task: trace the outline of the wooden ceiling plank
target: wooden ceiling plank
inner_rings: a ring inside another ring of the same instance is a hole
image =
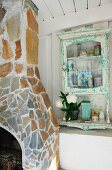
[[[73,13],[74,11],[74,7],[73,0],[66,0],[66,2],[65,4],[65,0],[60,0],[61,3],[65,12],[65,14]]]
[[[34,2],[32,3],[36,3],[34,4],[38,7],[39,11],[40,15],[41,13],[41,17],[43,20],[47,20],[52,19],[52,18],[51,14],[43,1],[44,0],[39,1],[41,0],[31,0]]]
[[[60,16],[61,15],[62,17],[63,13],[63,12],[58,1],[59,0],[44,0],[48,6],[52,13],[54,17],[54,18]]]

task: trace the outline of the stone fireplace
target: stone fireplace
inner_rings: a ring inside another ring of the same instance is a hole
[[[24,1],[16,0],[2,0],[0,7],[0,127],[1,127],[11,133],[17,140],[21,147],[22,151],[22,166],[24,170],[59,170],[59,161],[58,138],[58,124],[53,111],[52,110],[49,98],[41,81],[38,68],[38,45],[39,41],[38,36],[38,28],[37,17],[38,11],[35,5],[29,0]]]

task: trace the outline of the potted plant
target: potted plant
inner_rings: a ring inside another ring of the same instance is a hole
[[[60,90],[61,95],[59,97],[61,98],[56,101],[56,106],[60,108],[60,110],[64,112],[65,114],[65,119],[66,121],[71,120],[77,120],[78,118],[79,110],[81,103],[82,102],[78,103],[77,102],[77,96],[73,93],[64,93],[61,91]]]

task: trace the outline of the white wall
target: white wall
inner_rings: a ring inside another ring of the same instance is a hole
[[[40,39],[39,54],[39,64],[42,81],[49,95],[55,112],[58,118],[62,118],[63,113],[57,108],[55,106],[55,101],[57,100],[60,93],[61,88],[62,90],[61,70],[61,66],[60,47],[60,43],[57,33],[59,33],[60,32],[55,30],[58,30],[60,27],[60,30],[60,31],[68,27],[69,28],[70,28],[69,21],[67,25],[68,17],[67,18],[66,17],[62,23],[62,21],[58,20],[60,21],[57,23],[62,25],[59,27],[56,27],[56,24],[52,25],[52,28],[49,27],[51,27],[50,23],[43,25],[45,24],[40,23],[40,31],[42,27],[42,24],[44,28],[42,29],[45,31],[41,31]],[[91,20],[91,22],[96,20],[96,21],[100,21],[91,25],[91,26],[94,27],[108,28],[108,27],[112,28],[112,22],[105,21],[101,22],[100,20],[103,20],[112,18],[112,15],[106,15],[106,16],[107,18],[104,17],[103,19],[101,16],[102,12],[104,12],[106,14],[107,9],[106,7],[106,11],[101,11],[99,11],[99,14],[97,18],[95,13],[95,18],[92,16],[87,17],[87,22],[86,21],[85,17],[84,19],[85,23],[87,23]],[[111,95],[111,100],[110,98],[111,104],[111,109],[109,110],[112,110],[112,93]],[[112,50],[110,47],[111,54],[110,52],[110,56],[112,59]],[[111,93],[112,91],[112,79],[111,81]],[[83,19],[82,19],[80,23],[83,23]],[[78,24],[77,22],[73,24],[75,25]],[[111,48],[112,41],[111,39],[111,43],[110,46]],[[112,68],[110,68],[111,72],[112,74]],[[89,16],[90,12],[90,10],[88,13]],[[66,21],[66,25],[64,22],[66,20]],[[54,32],[49,32],[51,31],[56,31]],[[112,112],[111,114],[111,119],[112,117]],[[72,19],[73,19],[72,17],[71,21],[72,23]],[[108,12],[110,9],[109,7]],[[86,14],[87,16],[87,11]],[[110,61],[111,62],[112,64],[112,61]]]
[[[94,136],[85,135],[71,134],[60,133],[60,162],[61,168],[63,168],[65,170],[112,170],[112,137]]]

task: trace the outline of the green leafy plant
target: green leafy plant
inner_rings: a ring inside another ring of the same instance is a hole
[[[79,103],[77,103],[77,96],[73,93],[64,93],[61,91],[60,90],[61,95],[60,96],[59,95],[60,99],[56,101],[56,106],[61,108],[59,109],[64,112],[66,112],[65,118],[67,122],[69,119],[70,117],[70,120],[73,112],[73,111],[78,110],[79,110],[79,108],[81,104],[81,102]]]

